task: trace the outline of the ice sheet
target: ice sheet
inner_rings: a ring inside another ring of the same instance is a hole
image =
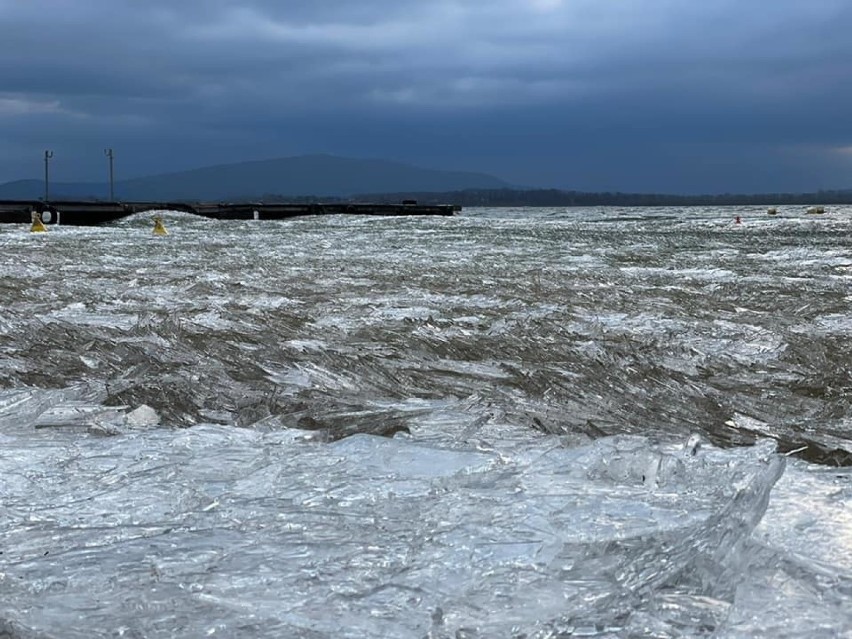
[[[25,398],[5,397],[5,412],[30,416],[30,427],[3,437],[0,459],[2,531],[0,538],[0,616],[12,637],[169,637],[173,636],[368,637],[632,636],[650,627],[667,636],[801,630],[816,620],[826,632],[840,633],[851,619],[843,603],[850,593],[850,566],[829,560],[849,541],[824,539],[818,547],[799,547],[789,508],[770,507],[782,519],[766,529],[761,520],[786,463],[768,439],[750,448],[721,451],[697,441],[664,444],[636,436],[604,438],[585,446],[569,447],[559,437],[491,441],[489,446],[464,447],[457,442],[423,441],[410,434],[389,438],[360,434],[330,443],[298,429],[268,432],[202,423],[186,430],[140,428],[131,420],[116,437],[99,437],[79,428],[34,428],[45,419],[25,409],[29,402],[44,407],[44,397]],[[819,475],[810,475],[810,492],[841,509],[849,490],[848,474],[828,493]],[[836,535],[850,534],[850,520],[834,517]],[[794,485],[775,502],[794,499]]]

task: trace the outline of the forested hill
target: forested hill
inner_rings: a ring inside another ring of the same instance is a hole
[[[191,170],[116,181],[114,185],[115,198],[124,201],[144,200],[173,201],[227,201],[280,199],[289,201],[306,196],[326,196],[365,199],[362,193],[399,191],[438,192],[469,189],[497,189],[506,187],[507,183],[493,176],[480,173],[427,169],[401,163],[377,159],[362,159],[323,155],[300,156],[203,167]],[[51,183],[49,192],[53,199],[107,199],[110,186],[106,183],[77,183],[57,181]],[[41,197],[45,191],[43,180],[31,179],[0,184],[0,199],[33,199]]]

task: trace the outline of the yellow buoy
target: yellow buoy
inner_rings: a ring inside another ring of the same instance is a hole
[[[39,213],[34,210],[31,214],[32,223],[31,228],[31,232],[46,232],[47,229],[42,221]]]
[[[163,223],[163,220],[161,216],[158,215],[153,217],[154,224],[153,233],[154,235],[163,236],[168,235],[168,232]]]

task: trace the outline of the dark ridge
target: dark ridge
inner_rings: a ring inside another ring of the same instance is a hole
[[[508,185],[496,177],[480,173],[427,169],[387,160],[346,158],[327,155],[302,156],[211,166],[186,171],[115,181],[114,198],[121,201],[146,200],[169,201],[225,201],[256,200],[270,193],[280,194],[279,200],[288,201],[310,194],[322,194],[328,197],[352,197],[368,192],[386,192],[396,190],[422,191],[426,192],[503,188]],[[108,183],[79,183],[58,182],[50,184],[50,199],[109,199]],[[45,194],[44,182],[40,180],[21,180],[0,185],[0,199],[37,199]]]

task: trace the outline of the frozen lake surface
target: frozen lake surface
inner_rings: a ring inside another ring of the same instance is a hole
[[[0,638],[145,637],[851,637],[852,633],[852,208],[832,207],[822,216],[782,207],[777,218],[750,208],[622,209],[471,209],[454,218],[327,217],[274,222],[220,222],[166,212],[169,237],[153,238],[147,214],[101,228],[53,227],[43,235],[18,225],[0,225]]]

